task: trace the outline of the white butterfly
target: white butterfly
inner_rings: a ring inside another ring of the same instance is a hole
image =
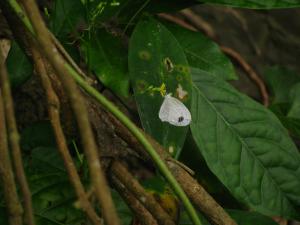
[[[171,94],[167,94],[164,98],[164,100],[160,108],[159,113],[159,117],[161,121],[170,123],[171,124],[177,126],[186,126],[190,124],[191,120],[191,116],[190,112],[186,106],[180,101],[176,98],[172,97]]]

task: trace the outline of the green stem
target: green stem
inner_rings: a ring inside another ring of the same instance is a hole
[[[15,0],[8,0],[8,1],[10,5],[18,16],[22,21],[29,31],[35,36],[35,33],[32,25],[29,19],[23,10],[20,6],[18,2]]]
[[[147,139],[139,130],[133,122],[124,114],[111,102],[107,99],[94,88],[87,83],[69,64],[65,63],[65,65],[68,70],[70,74],[83,89],[92,96],[109,111],[126,126],[139,141],[144,147],[155,163],[159,170],[165,178],[169,183],[174,191],[183,203],[192,221],[196,225],[202,225],[193,206],[185,193],[174,177],[153,147]],[[8,0],[10,4],[15,11],[23,22],[29,31],[35,36],[32,26],[28,18],[18,3],[14,0]]]

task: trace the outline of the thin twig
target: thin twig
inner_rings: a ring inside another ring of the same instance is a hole
[[[9,140],[12,153],[13,161],[16,177],[20,187],[24,201],[25,224],[31,225],[35,225],[31,196],[31,194],[26,177],[23,167],[23,162],[19,143],[20,137],[17,128],[13,104],[13,99],[11,93],[9,80],[7,72],[5,68],[4,62],[2,55],[0,55],[1,66],[3,70],[0,75],[0,80],[3,96],[4,103],[4,107],[6,118],[8,133]]]
[[[2,179],[2,183],[6,205],[8,213],[8,219],[10,225],[22,225],[22,207],[19,201],[18,196],[16,189],[16,185],[14,179],[13,171],[8,150],[7,135],[6,131],[7,131],[5,119],[4,105],[2,97],[3,88],[3,84],[1,82],[0,93],[0,163],[0,174]],[[7,73],[3,58],[1,53],[0,58],[0,75],[2,76],[3,73]]]
[[[66,68],[66,64],[54,44],[48,30],[45,25],[35,1],[33,0],[21,0],[22,3],[36,33],[37,40],[44,54],[59,76],[69,98],[77,121],[85,153],[87,158],[91,176],[92,183],[94,186],[96,196],[101,205],[101,210],[102,210],[104,219],[108,225],[119,225],[120,223],[113,203],[108,185],[102,170],[99,158],[98,151],[92,131],[90,123],[89,123],[87,110],[81,94],[69,72]]]
[[[50,35],[55,45],[61,54],[66,60],[74,69],[75,71],[88,81],[90,80],[90,78],[86,76],[80,68],[74,61],[72,58],[64,48],[62,45],[53,34],[53,33],[50,32]]]
[[[181,14],[185,16],[192,24],[193,26],[197,28],[197,30],[201,30],[209,37],[214,40],[216,39],[216,34],[214,30],[209,23],[208,23],[199,15],[195,13],[190,9],[185,9],[181,11]]]
[[[140,202],[152,215],[157,221],[159,225],[173,225],[175,224],[173,220],[171,218],[164,210],[151,194],[146,192],[142,186],[139,183],[120,162],[116,161],[112,164],[111,170],[115,177],[123,183],[126,187]]]
[[[134,220],[138,220],[142,225],[158,225],[158,224],[151,214],[135,197],[132,193],[127,190],[125,185],[113,175],[112,175],[111,179],[114,186],[118,192],[133,212],[135,217]],[[131,223],[134,224],[136,223]]]
[[[269,104],[269,96],[265,85],[263,81],[260,77],[254,70],[243,58],[239,53],[232,49],[224,46],[220,46],[220,49],[226,54],[232,58],[239,63],[251,80],[256,83],[260,91],[263,103],[266,108]]]
[[[234,8],[228,7],[224,7],[224,9],[223,9],[226,14],[231,14],[240,24],[242,29],[247,35],[247,37],[250,43],[251,47],[253,47],[254,52],[258,55],[261,55],[261,50],[257,44],[256,43],[253,37],[249,31],[249,30],[248,26],[247,21],[240,11],[239,11]]]
[[[192,31],[198,31],[195,27],[186,22],[180,18],[176,16],[169,14],[165,13],[162,13],[158,14],[159,17],[171,22],[172,22],[180,26]]]
[[[81,182],[72,158],[70,154],[64,134],[61,126],[60,119],[60,105],[59,100],[55,92],[52,87],[51,82],[48,76],[42,57],[36,48],[32,46],[32,55],[35,65],[37,74],[40,78],[42,85],[45,90],[47,98],[48,104],[48,111],[51,123],[54,133],[58,149],[63,159],[65,167],[68,173],[70,181],[74,188],[76,194],[79,200],[80,207],[87,215],[93,224],[98,225],[102,224],[100,219],[94,210],[88,199],[87,195]]]

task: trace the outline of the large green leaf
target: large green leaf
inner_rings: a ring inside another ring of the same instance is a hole
[[[188,60],[190,66],[206,71],[221,77],[228,80],[236,80],[237,78],[234,68],[231,62],[220,50],[217,44],[215,43],[200,32],[194,32],[172,24],[166,24],[168,29],[171,31],[183,48]]]
[[[193,136],[198,146],[208,165],[212,171],[231,192],[236,198],[259,212],[269,215],[278,215],[289,218],[300,218],[299,214],[295,209],[293,204],[300,204],[300,156],[294,144],[289,137],[286,131],[277,118],[268,110],[248,97],[240,93],[224,81],[215,76],[199,70],[192,70],[192,75],[194,83],[193,90],[192,109],[192,121],[191,128]]]
[[[280,8],[284,8],[299,7],[300,5],[300,1],[298,0],[198,0],[201,2],[211,3],[218,4],[226,5],[236,7],[250,8],[259,9],[265,9]]]
[[[164,83],[166,86],[167,93],[172,93],[173,98],[185,93],[184,97],[180,100],[189,108],[192,90],[191,89],[191,81],[188,64],[184,52],[175,38],[163,25],[151,18],[147,18],[138,23],[133,33],[130,41],[129,56],[129,69],[135,96],[142,124],[147,133],[151,135],[167,149],[177,157],[184,142],[188,127],[177,127],[164,122],[160,121],[158,114],[163,98],[159,92],[150,91],[150,87],[159,87]]]
[[[123,96],[128,96],[129,82],[127,63],[127,52],[123,45],[122,46],[121,40],[109,33],[103,30],[92,34],[81,43],[81,49],[85,56],[85,59],[90,70],[94,72],[98,78],[98,79],[102,81],[104,85],[111,89],[116,93]]]
[[[16,87],[20,85],[30,78],[32,74],[33,68],[31,63],[26,55],[16,42],[12,42],[12,45],[7,58],[6,63],[10,81],[12,87]]]
[[[289,102],[289,93],[291,88],[295,83],[300,82],[300,77],[296,72],[284,67],[278,66],[274,66],[272,67],[268,67],[263,74],[263,76],[268,85],[271,90],[272,94],[274,97],[273,102],[274,104],[281,103]]]

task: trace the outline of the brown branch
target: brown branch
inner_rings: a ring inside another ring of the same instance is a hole
[[[75,82],[69,73],[69,71],[66,67],[67,65],[59,53],[55,45],[54,45],[49,31],[46,27],[35,1],[33,0],[21,0],[21,1],[37,35],[36,38],[44,54],[59,76],[69,98],[77,121],[85,153],[87,158],[91,176],[92,183],[93,183],[96,196],[102,207],[101,208],[105,222],[109,225],[119,225],[120,223],[111,197],[109,188],[101,167],[97,148],[88,117],[86,106],[81,94],[78,89]]]
[[[259,89],[262,97],[263,103],[266,107],[269,105],[269,96],[265,85],[263,81],[260,77],[254,70],[243,58],[239,53],[232,49],[224,46],[220,46],[220,48],[224,53],[228,55],[236,61],[237,61],[248,75],[253,82],[255,82]]]
[[[3,84],[1,81],[0,94],[0,173],[2,181],[3,188],[5,201],[7,206],[9,225],[22,225],[22,207],[19,201],[16,189],[16,185],[14,179],[13,171],[10,159],[7,140],[7,135],[6,131],[7,131],[5,119],[4,105],[2,97],[3,88]],[[1,78],[4,73],[7,73],[3,58],[1,53],[0,58],[0,72]]]
[[[159,144],[151,137],[141,130],[140,130],[148,139],[162,159],[165,161],[168,167],[179,183],[188,196],[193,202],[206,216],[213,224],[218,225],[237,225],[236,223],[227,213],[206,191],[185,169],[178,164],[173,162],[169,160],[170,156],[164,148]],[[135,137],[130,133],[125,126],[112,116],[108,114],[108,117],[112,124],[114,124],[116,134],[122,138],[146,161],[150,161],[151,159],[144,150],[143,147]]]
[[[176,16],[170,14],[164,13],[159,13],[158,15],[159,17],[171,22],[172,22],[180,26],[192,31],[198,31],[195,27],[186,22],[180,18]]]
[[[135,217],[134,219],[137,219],[141,224],[146,225],[158,225],[158,224],[151,214],[135,197],[131,192],[127,190],[125,185],[115,177],[117,176],[113,175],[112,175],[111,179],[114,186],[118,192],[133,212]]]
[[[176,24],[190,30],[195,31],[200,30],[204,30],[207,36],[214,40],[216,40],[216,36],[211,27],[211,26],[198,15],[191,10],[190,9],[186,9],[182,11],[181,10],[181,14],[185,16],[192,24],[192,25],[186,22],[180,18],[167,14],[159,14],[160,17]],[[239,53],[232,49],[228,47],[222,46],[220,46],[220,48],[223,52],[231,57],[239,63],[246,73],[250,78],[257,86],[260,92],[262,99],[264,105],[267,106],[269,105],[269,96],[265,85],[262,79],[261,78],[250,65],[243,58]]]
[[[8,76],[2,55],[0,55],[0,59],[2,70],[0,76],[0,80],[2,91],[4,103],[4,107],[6,118],[8,133],[9,140],[12,153],[13,161],[16,177],[20,187],[24,201],[25,223],[29,225],[34,225],[35,224],[34,220],[33,209],[32,205],[31,194],[23,167],[22,157],[19,142],[20,139],[16,123],[14,110],[13,101],[11,93],[9,80]]]
[[[225,210],[215,201],[195,179],[189,176],[188,172],[183,169],[179,167],[171,161],[169,161],[168,165],[173,174],[176,178],[178,182],[182,185],[182,187],[196,206],[203,212],[204,212],[206,216],[213,224],[232,225],[236,225],[235,221],[231,219]]]
[[[116,161],[112,164],[111,170],[115,177],[123,183],[126,187],[140,202],[152,215],[157,221],[159,225],[174,225],[174,222],[150,193],[147,193],[144,189],[139,183],[120,162]]]
[[[249,33],[249,30],[247,22],[245,18],[240,11],[238,11],[234,8],[228,7],[224,7],[224,12],[228,13],[226,14],[231,14],[240,24],[242,29],[247,35],[247,37],[250,43],[251,47],[253,47],[254,52],[258,55],[261,55],[261,50],[257,44],[256,45],[255,41],[252,34],[251,36],[251,33]]]
[[[64,134],[61,126],[60,119],[60,104],[57,96],[55,92],[52,87],[51,82],[48,76],[42,57],[36,48],[37,47],[32,47],[32,56],[34,61],[37,74],[40,78],[43,87],[46,93],[48,104],[48,111],[51,123],[54,133],[58,149],[63,159],[65,167],[68,173],[70,181],[74,188],[80,204],[80,208],[85,212],[93,224],[100,225],[102,224],[100,219],[94,210],[92,206],[88,200],[88,197],[81,182],[72,158],[70,154]]]
[[[183,15],[191,22],[192,26],[196,27],[198,29],[196,30],[201,30],[209,37],[214,40],[216,39],[216,35],[214,30],[209,23],[208,23],[199,15],[195,13],[190,9],[185,9],[181,11],[182,16]]]

